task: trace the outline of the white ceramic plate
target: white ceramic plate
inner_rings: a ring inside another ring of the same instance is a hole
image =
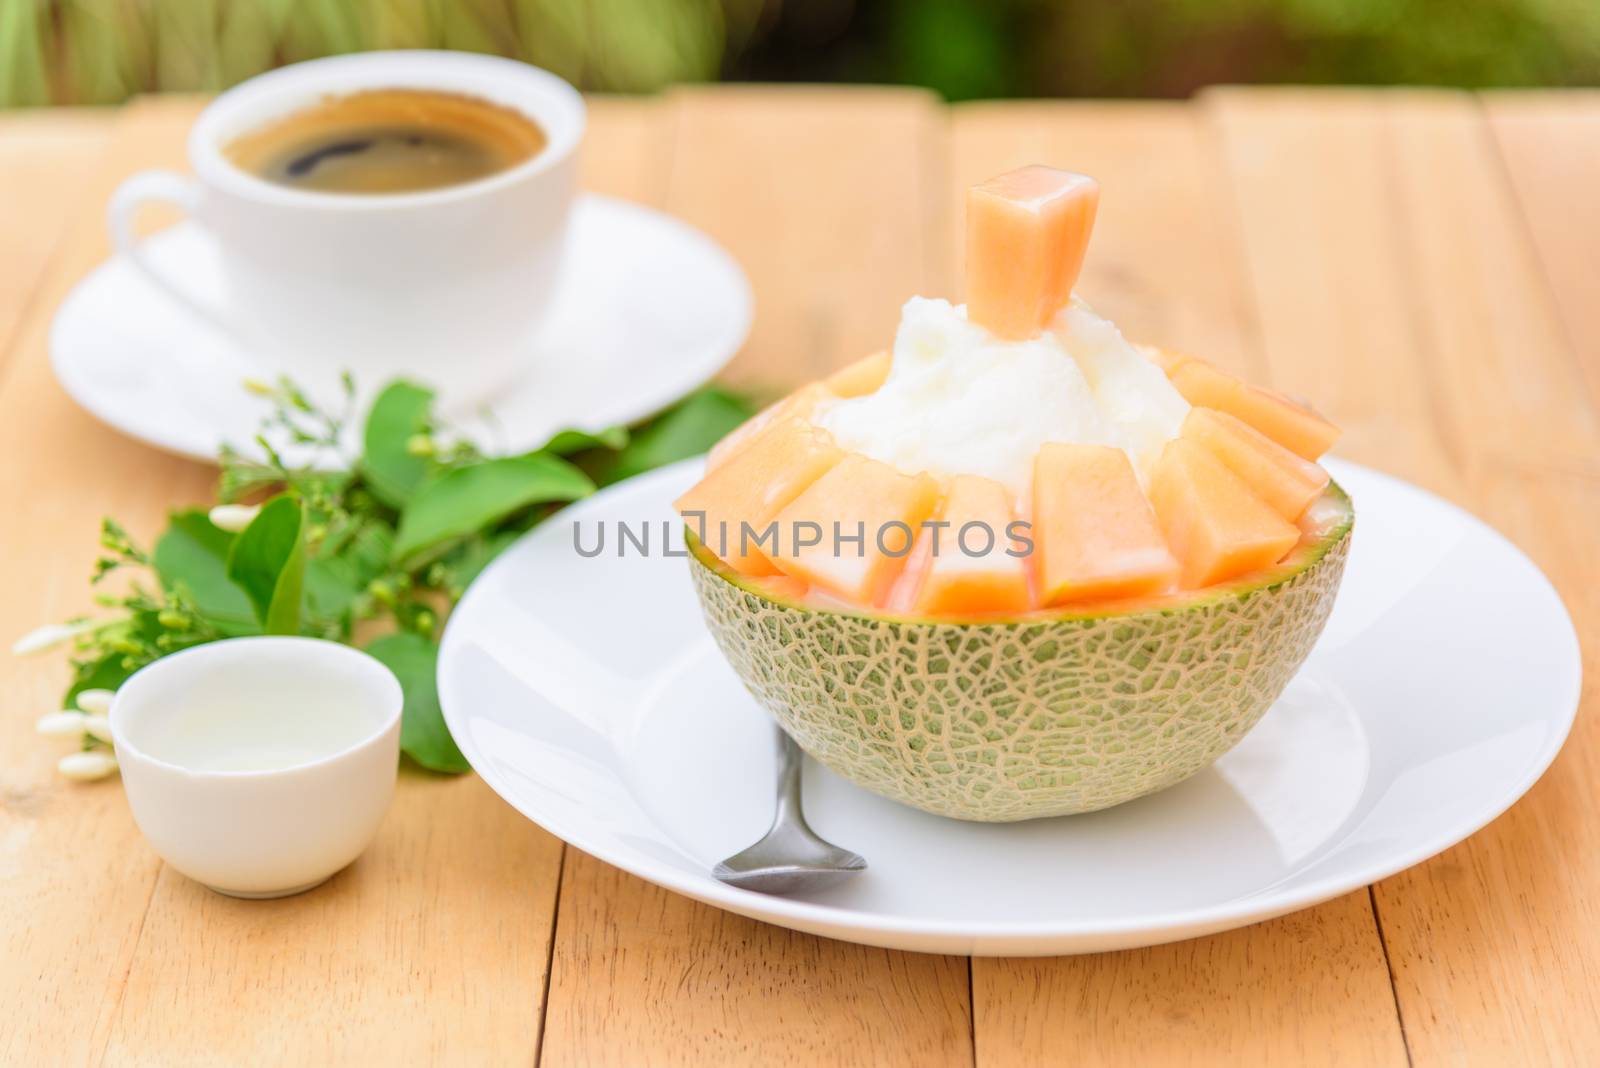
[[[732,357],[747,336],[752,312],[750,286],[734,259],[702,233],[663,213],[616,199],[585,194],[575,203],[563,276],[547,321],[525,358],[527,371],[484,411],[461,418],[460,427],[497,453],[535,448],[564,426],[595,430],[649,416],[712,377]],[[213,461],[223,442],[248,447],[268,407],[243,389],[229,341],[194,319],[117,257],[90,273],[63,302],[52,327],[50,349],[55,376],[77,403],[100,420],[137,439],[178,454]],[[153,237],[147,246],[158,267],[189,278],[202,299],[222,300],[216,250],[210,238],[192,223],[180,223]],[[298,462],[305,454],[281,439],[275,443]],[[437,382],[448,376],[448,360],[442,358]]]
[[[579,504],[525,537],[481,577],[455,612],[444,638],[438,681],[448,725],[474,767],[511,805],[570,844],[648,880],[731,911],[805,931],[893,948],[964,954],[1061,954],[1136,947],[1232,928],[1312,905],[1418,863],[1475,832],[1519,798],[1549,765],[1569,732],[1580,692],[1577,636],[1557,594],[1536,567],[1503,537],[1457,508],[1395,479],[1349,464],[1329,464],[1356,501],[1357,523],[1344,586],[1323,639],[1283,697],[1239,746],[1203,773],[1165,792],[1100,813],[1007,825],[970,824],[931,816],[876,797],[809,762],[804,780],[806,811],[820,834],[869,858],[870,869],[853,882],[808,897],[781,899],[723,886],[709,875],[711,864],[760,837],[772,815],[772,726],[718,654],[702,624],[684,560],[659,555],[661,531],[676,529],[669,502],[698,477],[695,461],[629,481]],[[649,520],[653,558],[617,557],[614,536],[602,556],[587,560],[574,552],[574,523],[591,549],[598,525]]]

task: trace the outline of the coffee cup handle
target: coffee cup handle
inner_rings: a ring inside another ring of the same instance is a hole
[[[135,233],[134,226],[140,208],[151,203],[166,203],[176,206],[193,219],[198,216],[202,195],[200,187],[195,181],[170,171],[150,170],[133,174],[115,190],[108,205],[107,220],[114,247],[145,279],[194,316],[230,339],[241,341],[240,331],[214,303],[196,295],[153,263],[145,247],[145,241]]]

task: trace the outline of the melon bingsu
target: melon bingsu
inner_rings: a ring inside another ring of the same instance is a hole
[[[1317,463],[1338,430],[1308,407],[1242,381],[1199,358],[1135,346],[1073,293],[1098,205],[1099,186],[1088,177],[1034,165],[975,186],[968,194],[967,305],[914,297],[904,308],[893,346],[787,396],[729,435],[709,455],[705,477],[676,502],[687,526],[692,576],[712,636],[751,694],[814,759],[873,792],[929,812],[967,820],[1008,821],[1094,811],[1164,789],[1207,767],[1253,728],[1306,658],[1330,614],[1347,555],[1354,514],[1349,499]]]

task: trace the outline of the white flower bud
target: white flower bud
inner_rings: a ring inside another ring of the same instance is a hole
[[[39,718],[36,724],[36,730],[41,735],[55,737],[79,737],[86,731],[85,722],[88,717],[80,712],[68,710],[47,714]]]
[[[112,742],[112,737],[110,720],[108,716],[101,714],[92,714],[84,717],[82,727],[84,732],[101,741]]]
[[[110,775],[117,771],[117,762],[113,754],[109,752],[96,750],[80,752],[67,755],[58,762],[58,771],[67,778],[78,781],[89,781],[101,779]]]
[[[80,621],[75,623],[51,624],[39,627],[18,639],[12,646],[12,654],[19,656],[27,656],[43,652],[64,644],[77,635],[95,627],[94,621]]]
[[[107,689],[88,689],[81,691],[76,697],[76,707],[86,713],[101,715],[106,715],[109,711],[114,695],[114,691]]]
[[[253,521],[260,510],[260,505],[247,505],[227,504],[214,507],[209,511],[208,518],[213,525],[222,530],[235,533],[241,532]]]

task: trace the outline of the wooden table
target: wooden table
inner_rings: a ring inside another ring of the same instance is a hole
[[[32,735],[32,720],[59,700],[61,663],[0,661],[0,1063],[910,1064],[1220,1061],[1255,1064],[1596,1062],[1600,1049],[1600,728],[1583,715],[1562,756],[1522,803],[1468,842],[1404,874],[1302,913],[1212,938],[1133,952],[1043,960],[962,959],[897,953],[818,939],[722,913],[649,885],[569,848],[519,817],[476,779],[406,776],[377,845],[324,889],[294,899],[254,904],[218,897],[162,866],[136,833],[117,782],[72,786],[53,772],[59,748]],[[1600,626],[1600,94],[1217,90],[1188,103],[1008,103],[950,107],[910,90],[703,88],[649,100],[595,99],[582,167],[586,187],[660,206],[711,232],[745,264],[758,297],[754,334],[726,375],[736,385],[790,386],[885,344],[906,296],[956,292],[961,190],[994,171],[1041,159],[1097,174],[1107,192],[1082,291],[1136,337],[1200,351],[1280,388],[1315,398],[1347,431],[1339,451],[1458,500],[1516,539],[1556,581],[1593,653]],[[86,609],[99,516],[114,513],[147,538],[170,506],[207,500],[215,472],[119,437],[74,408],[46,369],[48,323],[69,287],[108,252],[100,217],[114,183],[141,166],[175,164],[199,102],[166,100],[104,112],[0,116],[0,498],[7,507],[1,637]]]

